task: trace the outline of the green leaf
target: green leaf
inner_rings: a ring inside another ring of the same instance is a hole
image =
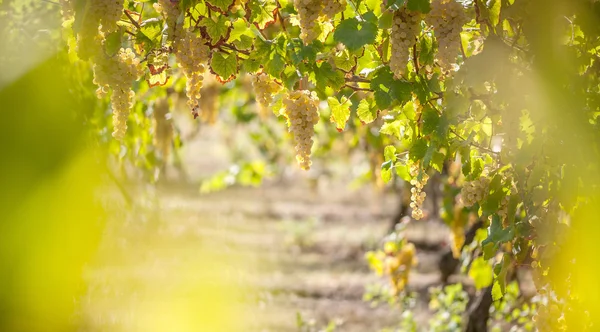
[[[334,69],[328,62],[324,62],[320,64],[320,67],[317,63],[313,66],[314,74],[313,78],[317,89],[323,91],[328,87],[338,92],[345,83],[345,79],[343,73]]]
[[[499,280],[495,280],[492,289],[492,298],[494,302],[499,300],[503,297],[504,293],[498,281]]]
[[[268,0],[264,1],[258,0],[251,0],[246,4],[247,14],[247,20],[253,23],[260,29],[264,29],[268,25],[275,21],[275,15],[277,8],[275,1]]]
[[[400,103],[408,102],[411,98],[411,84],[403,81],[394,79],[393,73],[390,70],[388,66],[378,69],[371,80],[370,87],[374,92],[377,105],[381,110],[389,107],[393,103],[394,99]]]
[[[386,183],[390,181],[392,178],[393,174],[392,173],[392,169],[393,163],[390,159],[389,161],[385,162],[382,164],[381,173],[382,180]]]
[[[407,0],[391,0],[387,2],[387,7],[389,8],[393,6],[392,10],[397,10],[401,8],[406,4]]]
[[[424,135],[430,135],[434,133],[438,127],[439,122],[440,118],[438,114],[434,109],[430,107],[426,107],[423,113],[422,120],[422,131]]]
[[[507,254],[503,254],[503,258],[501,263],[496,265],[494,269],[494,273],[496,277],[494,286],[498,285],[500,292],[500,297],[502,297],[506,292],[507,274],[510,267],[511,267],[512,261],[511,257]]]
[[[430,1],[431,0],[408,0],[407,7],[408,9],[412,11],[417,11],[426,14],[431,10]]]
[[[388,29],[392,27],[393,22],[393,18],[394,12],[392,11],[385,11],[381,16],[379,19],[378,26],[381,29]]]
[[[409,151],[409,156],[412,161],[417,161],[423,159],[426,154],[428,147],[427,141],[423,140],[425,139],[420,138],[415,141]]]
[[[252,32],[249,28],[248,25],[244,19],[240,18],[233,22],[231,31],[229,37],[228,42],[232,43],[233,42],[237,41],[241,41],[241,36],[245,36],[253,38],[254,36]]]
[[[495,213],[492,217],[492,221],[490,226],[488,229],[488,236],[482,243],[483,247],[484,246],[489,243],[493,244],[496,249],[500,244],[510,241],[514,238],[514,230],[511,226],[505,229],[504,230],[501,222],[499,217]]]
[[[479,256],[472,263],[469,272],[469,276],[473,279],[476,289],[479,290],[487,287],[492,284],[493,278],[493,273],[492,268],[490,265],[483,257]]]
[[[215,7],[219,8],[222,12],[226,13],[233,4],[234,2],[234,0],[206,0],[206,2]]]
[[[402,122],[398,120],[396,120],[391,122],[387,122],[383,124],[380,130],[380,133],[393,136],[397,138],[397,139],[401,139],[402,131],[403,131]]]
[[[385,161],[390,161],[395,162],[397,158],[396,155],[396,149],[393,145],[389,145],[385,147],[384,151],[384,155]]]
[[[285,67],[285,63],[283,57],[278,52],[274,52],[271,57],[269,61],[267,61],[267,62],[264,68],[265,68],[265,72],[275,77],[280,77],[281,73]]]
[[[357,113],[358,117],[363,124],[367,124],[373,122],[377,117],[377,110],[374,105],[373,100],[365,99],[361,99],[361,100],[357,108]]]
[[[434,57],[433,38],[428,34],[424,34],[422,38],[420,38],[420,46],[419,61],[420,65],[433,65],[434,61]]]
[[[237,59],[235,54],[227,54],[219,52],[216,52],[212,54],[211,64],[210,65],[213,72],[220,77],[222,81],[227,81],[235,77],[237,73]]]
[[[331,111],[331,116],[330,121],[336,124],[336,128],[339,132],[343,131],[350,116],[350,107],[352,106],[352,102],[344,95],[339,102],[336,97],[329,97],[327,100],[329,107]]]
[[[218,41],[227,35],[229,28],[231,24],[225,15],[213,15],[213,17],[204,17],[201,22],[201,25],[205,27],[208,34],[214,43]]]
[[[356,64],[356,57],[352,56],[347,49],[344,49],[344,50],[335,56],[334,57],[334,62],[337,68],[339,68],[343,70],[350,71]]]
[[[355,18],[350,18],[342,21],[337,27],[334,33],[334,40],[343,44],[351,51],[357,50],[365,45],[373,43],[375,41],[378,31],[376,23],[365,21],[362,22]]]
[[[110,56],[117,54],[117,53],[121,47],[121,39],[122,33],[120,28],[119,30],[118,30],[107,35],[105,41],[105,47],[106,53]]]

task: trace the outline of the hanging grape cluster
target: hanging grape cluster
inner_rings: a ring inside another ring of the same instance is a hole
[[[221,85],[214,77],[208,76],[207,82],[203,86],[201,91],[203,96],[200,105],[200,117],[203,122],[210,124],[214,124],[218,118],[219,104],[219,93]]]
[[[319,122],[318,102],[319,102],[315,92],[311,92],[307,90],[295,90],[286,95],[283,101],[284,105],[284,113],[288,121],[289,130],[293,135],[295,142],[296,158],[301,168],[305,170],[310,169],[311,163],[310,157],[313,140],[314,126]]]
[[[461,39],[460,34],[462,27],[468,20],[466,14],[462,5],[454,0],[434,0],[431,5],[431,10],[426,19],[427,23],[433,26],[435,35],[438,42],[438,49],[437,58],[440,65],[444,70],[449,70],[455,62],[456,58],[461,46]]]
[[[412,210],[412,217],[417,220],[423,219],[423,209],[422,211],[423,203],[427,194],[423,190],[423,188],[429,179],[429,175],[421,170],[421,167],[417,164],[413,164],[410,168],[409,172],[413,179],[409,181],[413,187],[409,189],[411,194],[410,199],[410,207]],[[419,179],[419,175],[421,175],[421,179]]]
[[[139,60],[131,49],[125,49],[121,48],[115,57],[104,56],[95,58],[95,64],[93,68],[94,76],[94,82],[98,87],[96,92],[98,97],[102,97],[112,89],[111,104],[113,111],[113,122],[114,130],[112,136],[121,141],[125,135],[127,127],[127,120],[130,110],[133,106],[133,99],[135,95],[132,89],[132,85],[134,81],[138,80],[142,73],[142,71]]]
[[[334,18],[335,15],[345,10],[345,8],[347,4],[346,0],[323,0],[323,8],[321,12],[321,14],[326,17],[324,18],[330,19]]]
[[[466,182],[461,190],[461,198],[463,203],[466,207],[470,207],[477,203],[482,201],[486,196],[489,190],[490,180],[487,176],[484,175],[473,181]]]
[[[281,90],[281,86],[271,79],[269,75],[264,73],[261,73],[253,76],[252,83],[257,102],[259,106],[259,114],[261,118],[265,119],[269,113],[269,108],[271,103],[273,99],[273,95],[277,93]]]
[[[421,171],[421,169],[418,164],[413,164],[410,168],[409,173],[413,178],[410,182],[413,187],[411,189],[411,201],[410,206],[412,210],[412,217],[417,220],[422,219],[424,215],[423,213],[422,206],[426,196],[426,194],[423,189],[429,178],[427,174]],[[419,175],[421,175],[421,179],[418,179]]]
[[[170,152],[171,144],[173,140],[173,125],[167,97],[163,97],[156,100],[154,104],[153,113],[153,121],[154,135],[153,142],[156,148],[161,154],[163,159],[167,158]]]
[[[163,0],[157,0],[159,1],[153,4],[154,9],[163,16],[167,25],[167,34],[169,41],[173,41],[179,39],[179,34],[182,30],[182,26],[178,21],[180,17],[181,13],[179,6],[179,1]]]
[[[199,114],[201,90],[203,84],[204,74],[206,71],[206,64],[209,58],[210,50],[206,44],[206,40],[194,32],[184,30],[182,35],[175,43],[175,55],[178,65],[182,70],[186,78],[186,96],[189,98],[187,103],[195,119]]]
[[[298,12],[298,17],[301,32],[300,37],[305,44],[308,45],[318,37],[321,31],[318,19],[321,14],[322,4],[322,0],[294,0],[294,6]]]
[[[398,250],[390,251],[386,250],[387,257],[384,263],[385,265],[385,273],[389,275],[392,286],[393,295],[396,295],[403,291],[408,283],[409,276],[412,266],[416,264],[416,251],[415,246],[411,243],[406,243]]]
[[[390,36],[391,50],[391,55],[389,65],[396,78],[398,78],[403,74],[409,58],[410,49],[416,44],[417,38],[420,31],[420,23],[422,19],[421,13],[408,10],[405,6],[402,9],[395,11],[393,18],[392,32]]]

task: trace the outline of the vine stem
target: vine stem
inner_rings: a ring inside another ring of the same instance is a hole
[[[472,142],[469,142],[470,145],[479,149],[495,155],[499,155],[499,153],[492,150],[488,148],[484,147]],[[449,131],[453,133],[456,137],[465,142],[468,141],[454,130],[455,129],[450,128],[449,127]]]
[[[346,83],[344,86],[349,88],[355,91],[367,91],[372,92],[374,91],[368,88],[364,88],[356,87]]]

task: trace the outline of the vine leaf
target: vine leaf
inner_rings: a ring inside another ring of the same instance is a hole
[[[359,104],[357,110],[357,114],[360,120],[363,124],[367,124],[372,122],[378,117],[378,112],[373,101],[368,99],[362,99]]]
[[[210,66],[213,73],[217,75],[217,79],[222,82],[227,82],[236,77],[237,71],[237,57],[233,54],[225,54],[221,52],[213,53]]]
[[[355,18],[348,18],[350,19],[343,20],[337,27],[334,33],[334,40],[343,44],[351,51],[357,50],[367,44],[370,44],[374,42],[376,38],[378,30],[376,23],[365,21],[362,22]]]
[[[420,139],[415,140],[412,146],[409,151],[409,156],[412,161],[417,161],[423,159],[427,153],[428,147],[427,141],[422,138],[418,138]]]
[[[220,9],[221,12],[225,13],[229,11],[230,7],[234,4],[233,0],[208,0],[205,2],[213,7]]]
[[[501,263],[496,265],[494,268],[495,279],[492,291],[493,299],[495,301],[500,299],[506,292],[507,274],[513,260],[506,254],[504,254]],[[496,290],[493,289],[496,288]]]
[[[241,18],[239,18],[232,23],[232,29],[229,36],[228,42],[232,43],[233,42],[238,41],[242,42],[242,37],[245,36],[252,38],[254,37],[253,33],[252,32],[249,28],[246,22]]]
[[[393,73],[390,70],[388,66],[380,68],[376,71],[370,83],[370,87],[374,92],[375,99],[377,106],[381,109],[385,109],[389,107],[394,99],[401,103],[405,103],[411,99],[411,84],[404,81],[394,79]]]
[[[492,222],[488,229],[488,237],[482,241],[482,246],[486,246],[488,243],[492,244],[496,250],[500,244],[510,241],[514,238],[514,229],[511,227],[504,229],[498,215],[494,214],[492,217]]]
[[[350,108],[352,105],[352,103],[346,96],[342,96],[341,101],[334,97],[328,97],[327,102],[331,111],[331,116],[330,118],[331,122],[335,123],[338,133],[343,131],[350,116]]]
[[[276,14],[278,9],[276,4],[272,1],[251,0],[247,3],[246,8],[246,19],[249,21],[254,23],[259,29],[263,29],[269,25],[275,22],[276,18]]]
[[[314,65],[313,69],[314,71],[314,75],[313,79],[317,89],[323,91],[328,87],[329,87],[335,91],[338,91],[345,83],[344,75],[341,71],[336,71],[328,62],[324,62],[319,65]]]
[[[384,151],[384,155],[385,161],[387,161],[391,160],[392,162],[396,162],[397,158],[396,153],[396,149],[393,145],[389,145],[385,147]]]
[[[396,120],[391,122],[387,122],[383,124],[380,130],[380,133],[396,137],[397,139],[401,139],[403,132],[402,122],[400,120]]]
[[[215,42],[220,40],[226,36],[229,30],[231,24],[225,16],[221,15],[215,18],[216,14],[212,17],[204,17],[201,22],[201,25],[205,27],[207,32],[211,39],[211,40]]]
[[[492,284],[493,278],[493,272],[492,268],[488,262],[481,256],[479,256],[473,261],[469,270],[469,276],[473,279],[476,289],[479,290],[487,287]]]
[[[430,1],[431,0],[408,0],[407,7],[408,9],[412,11],[417,11],[426,14],[431,10]]]

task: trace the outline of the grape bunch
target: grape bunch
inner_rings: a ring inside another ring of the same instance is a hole
[[[201,90],[203,83],[204,75],[210,52],[209,48],[206,44],[206,40],[195,33],[184,29],[181,37],[175,41],[175,57],[179,66],[182,70],[186,78],[186,95],[188,98],[188,105],[195,119],[199,114],[199,102],[201,95]]]
[[[455,61],[459,50],[461,46],[461,39],[460,34],[462,27],[468,20],[466,14],[462,5],[454,0],[433,0],[430,12],[426,19],[428,23],[433,26],[434,31],[438,44],[438,49],[437,58],[440,65],[443,69],[447,70],[451,69],[452,65]]]
[[[321,15],[327,18],[328,19],[333,19],[335,15],[345,10],[347,4],[346,0],[323,0],[323,7],[321,13]]]
[[[96,57],[93,69],[94,75],[94,83],[99,87],[96,91],[98,97],[102,97],[112,89],[111,104],[113,111],[113,122],[114,130],[112,134],[114,138],[120,140],[124,138],[127,128],[127,120],[130,110],[133,106],[133,99],[135,95],[132,89],[132,83],[137,80],[142,74],[142,68],[139,60],[131,49],[125,49],[121,48],[116,56],[112,57],[104,56]]]
[[[461,191],[461,198],[463,203],[466,207],[470,207],[477,203],[482,201],[486,196],[489,190],[490,179],[486,176],[480,176],[479,179],[465,183]]]
[[[405,243],[400,249],[395,252],[386,252],[387,256],[384,262],[385,266],[386,274],[389,274],[393,291],[393,295],[397,295],[406,287],[412,266],[416,264],[416,259],[415,255],[416,251],[415,246],[411,243]]]
[[[203,96],[200,105],[201,110],[200,115],[201,120],[209,124],[214,124],[217,120],[219,108],[219,97],[220,83],[210,75],[209,78],[202,88],[201,92]]]
[[[154,9],[164,17],[167,25],[167,36],[170,41],[176,40],[181,36],[179,36],[182,31],[182,25],[178,22],[181,15],[181,11],[179,7],[179,1],[165,0],[157,0],[159,1],[153,4]]]
[[[408,10],[405,7],[394,12],[392,30],[390,37],[391,48],[390,67],[396,78],[399,78],[403,73],[409,58],[409,51],[416,43],[417,37],[420,31],[420,23],[422,19],[421,13]]]
[[[294,0],[294,6],[298,12],[298,17],[301,32],[300,37],[305,44],[308,45],[318,37],[321,32],[318,19],[321,14],[322,4],[322,0]]]
[[[422,219],[424,215],[423,213],[422,206],[426,196],[426,193],[422,190],[430,177],[425,173],[421,173],[421,169],[417,164],[413,164],[409,170],[410,174],[413,178],[410,182],[413,187],[411,189],[411,201],[410,206],[412,210],[412,217],[417,220]],[[422,174],[420,181],[418,178],[419,174]]]
[[[298,90],[290,92],[286,95],[283,101],[284,105],[284,113],[288,121],[288,127],[294,138],[295,142],[296,158],[301,168],[305,170],[310,169],[311,163],[310,156],[313,143],[312,137],[314,132],[314,126],[319,122],[319,116],[318,105],[319,101],[315,92],[311,92],[307,90]]]
[[[163,159],[167,158],[170,152],[171,147],[171,143],[173,139],[173,127],[172,118],[169,109],[168,99],[164,97],[156,100],[154,104],[153,113],[153,121],[154,135],[153,142],[156,148],[161,154]]]
[[[266,118],[269,112],[269,107],[273,99],[273,95],[281,90],[281,86],[271,79],[269,75],[264,73],[261,73],[253,76],[252,83],[256,97],[259,108],[259,115],[264,119]]]

